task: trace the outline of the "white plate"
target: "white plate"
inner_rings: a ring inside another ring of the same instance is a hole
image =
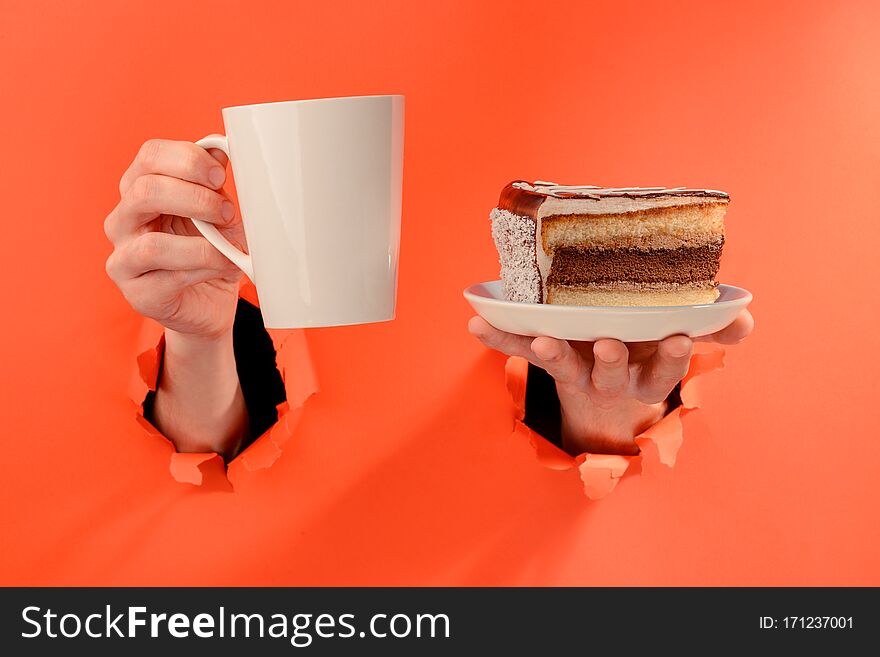
[[[501,281],[492,281],[474,285],[464,290],[464,296],[478,314],[493,326],[506,332],[530,336],[548,336],[567,340],[592,341],[603,338],[615,338],[625,342],[641,342],[659,340],[672,335],[681,334],[696,337],[713,333],[729,325],[752,300],[752,294],[744,289],[728,285],[719,285],[720,296],[714,303],[682,306],[621,307],[603,306],[575,306],[513,302],[503,299]]]

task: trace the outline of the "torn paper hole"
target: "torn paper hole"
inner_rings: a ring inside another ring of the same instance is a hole
[[[243,481],[244,475],[270,467],[279,459],[298,422],[303,404],[317,389],[317,383],[304,332],[300,330],[269,330],[276,352],[276,364],[284,382],[286,401],[277,406],[278,416],[277,422],[230,462],[227,468],[220,456],[214,453],[180,453],[175,450],[174,445],[144,418],[142,404],[149,391],[156,389],[164,345],[164,328],[154,320],[145,320],[137,342],[137,369],[130,385],[129,396],[135,405],[137,421],[147,435],[165,441],[171,449],[169,467],[170,474],[176,481],[213,490],[230,490]],[[242,287],[242,297],[253,303],[257,300],[250,283]]]
[[[615,487],[618,481],[627,470],[633,457],[619,455],[583,454],[577,458],[579,473],[584,486],[584,492],[591,499],[598,499],[610,493]]]
[[[526,386],[529,362],[519,357],[509,357],[505,365],[505,378],[507,387],[513,400],[516,424],[515,433],[523,435],[534,449],[538,462],[545,467],[556,470],[569,470],[577,468],[582,482],[585,495],[592,500],[600,499],[611,492],[627,471],[633,473],[641,467],[643,454],[655,452],[643,449],[649,442],[654,445],[659,462],[668,467],[674,466],[678,451],[683,441],[682,417],[700,407],[694,381],[698,376],[724,368],[724,349],[716,345],[711,346],[697,345],[687,373],[681,383],[681,393],[682,405],[669,413],[657,423],[636,437],[636,442],[644,452],[636,456],[589,454],[571,455],[550,442],[524,424]]]

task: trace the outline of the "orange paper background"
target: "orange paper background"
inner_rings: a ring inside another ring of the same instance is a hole
[[[0,6],[0,190],[5,297],[0,340],[0,532],[0,584],[431,584],[690,584],[880,584],[876,351],[880,165],[880,11],[874,2],[703,3],[481,2],[4,2]],[[105,275],[102,221],[117,199],[117,181],[144,138],[194,139],[222,129],[220,107],[262,101],[372,93],[407,95],[406,153],[398,318],[392,323],[307,332],[320,391],[304,404],[295,434],[272,467],[253,473],[236,492],[175,482],[169,474],[167,443],[142,431],[126,395],[141,323]],[[673,470],[661,465],[621,480],[612,494],[595,503],[584,497],[576,471],[546,469],[514,425],[514,408],[504,382],[504,358],[485,350],[467,334],[462,287],[498,275],[486,218],[501,187],[514,177],[614,185],[692,185],[725,189],[732,197],[721,279],[753,290],[758,327],[748,343],[728,350],[726,370],[700,378],[702,409],[685,417],[685,439]]]

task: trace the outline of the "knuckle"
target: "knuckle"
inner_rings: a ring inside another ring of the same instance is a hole
[[[685,372],[677,373],[673,373],[660,373],[654,377],[655,384],[659,387],[664,389],[668,388],[670,389],[676,385],[683,377]]]
[[[214,253],[214,248],[208,243],[206,239],[200,239],[199,246],[197,253],[198,265],[203,268],[210,268],[212,264]]]
[[[193,207],[199,211],[209,216],[219,216],[219,201],[214,193],[201,185],[192,185],[192,197]]]
[[[495,341],[494,349],[510,356],[532,356],[530,350],[526,349],[524,350],[514,336],[503,332]]]
[[[116,273],[118,270],[118,256],[116,251],[114,250],[105,262],[105,271],[109,278],[114,281],[116,280]]]
[[[187,148],[182,151],[180,158],[180,163],[182,168],[186,175],[192,179],[199,179],[204,177],[202,162],[198,152],[190,148]]]
[[[623,384],[619,382],[601,381],[594,382],[595,389],[601,394],[607,396],[612,396],[620,394],[624,388]]]
[[[511,347],[511,342],[507,334],[500,332],[498,332],[489,337],[492,343],[494,348],[501,350],[507,349]]]
[[[114,220],[113,222],[114,213],[112,212],[104,219],[103,226],[103,230],[106,238],[112,241],[113,227]]]
[[[480,341],[487,347],[492,349],[496,349],[496,342],[495,338],[491,335],[481,334],[477,336]]]
[[[180,287],[186,285],[188,281],[189,272],[185,270],[173,270],[169,272],[169,278],[172,286],[176,287]]]
[[[485,346],[495,351],[508,355],[513,355],[512,350],[506,340],[496,335],[492,335],[481,338]]]
[[[680,380],[687,372],[690,364],[690,358],[683,358],[678,360],[667,370],[660,371],[663,375],[664,373],[668,379],[676,381]]]
[[[590,378],[589,373],[580,368],[576,370],[569,371],[556,369],[549,369],[543,368],[552,376],[558,385],[570,391],[583,392],[589,387]]]
[[[569,361],[568,356],[564,352],[558,351],[554,351],[541,358],[542,361],[552,365],[558,366],[565,363]]]
[[[137,158],[140,164],[146,168],[151,168],[158,162],[162,147],[162,142],[158,139],[149,139],[143,143],[138,151]]]
[[[136,205],[143,205],[150,201],[158,192],[158,182],[157,177],[150,175],[145,175],[137,178],[129,189],[128,195],[131,202]]]
[[[161,234],[150,232],[143,235],[138,238],[133,252],[133,256],[137,264],[144,266],[154,263],[160,255],[162,251],[162,245]]]

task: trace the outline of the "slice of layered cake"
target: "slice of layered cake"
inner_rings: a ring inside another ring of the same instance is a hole
[[[681,188],[607,188],[591,186],[564,186],[553,183],[515,181],[503,189],[498,206],[490,215],[493,236],[500,258],[504,298],[514,301],[570,305],[617,306],[687,305],[713,302],[719,296],[715,279],[724,240],[724,218],[729,200],[728,193],[714,190]]]

